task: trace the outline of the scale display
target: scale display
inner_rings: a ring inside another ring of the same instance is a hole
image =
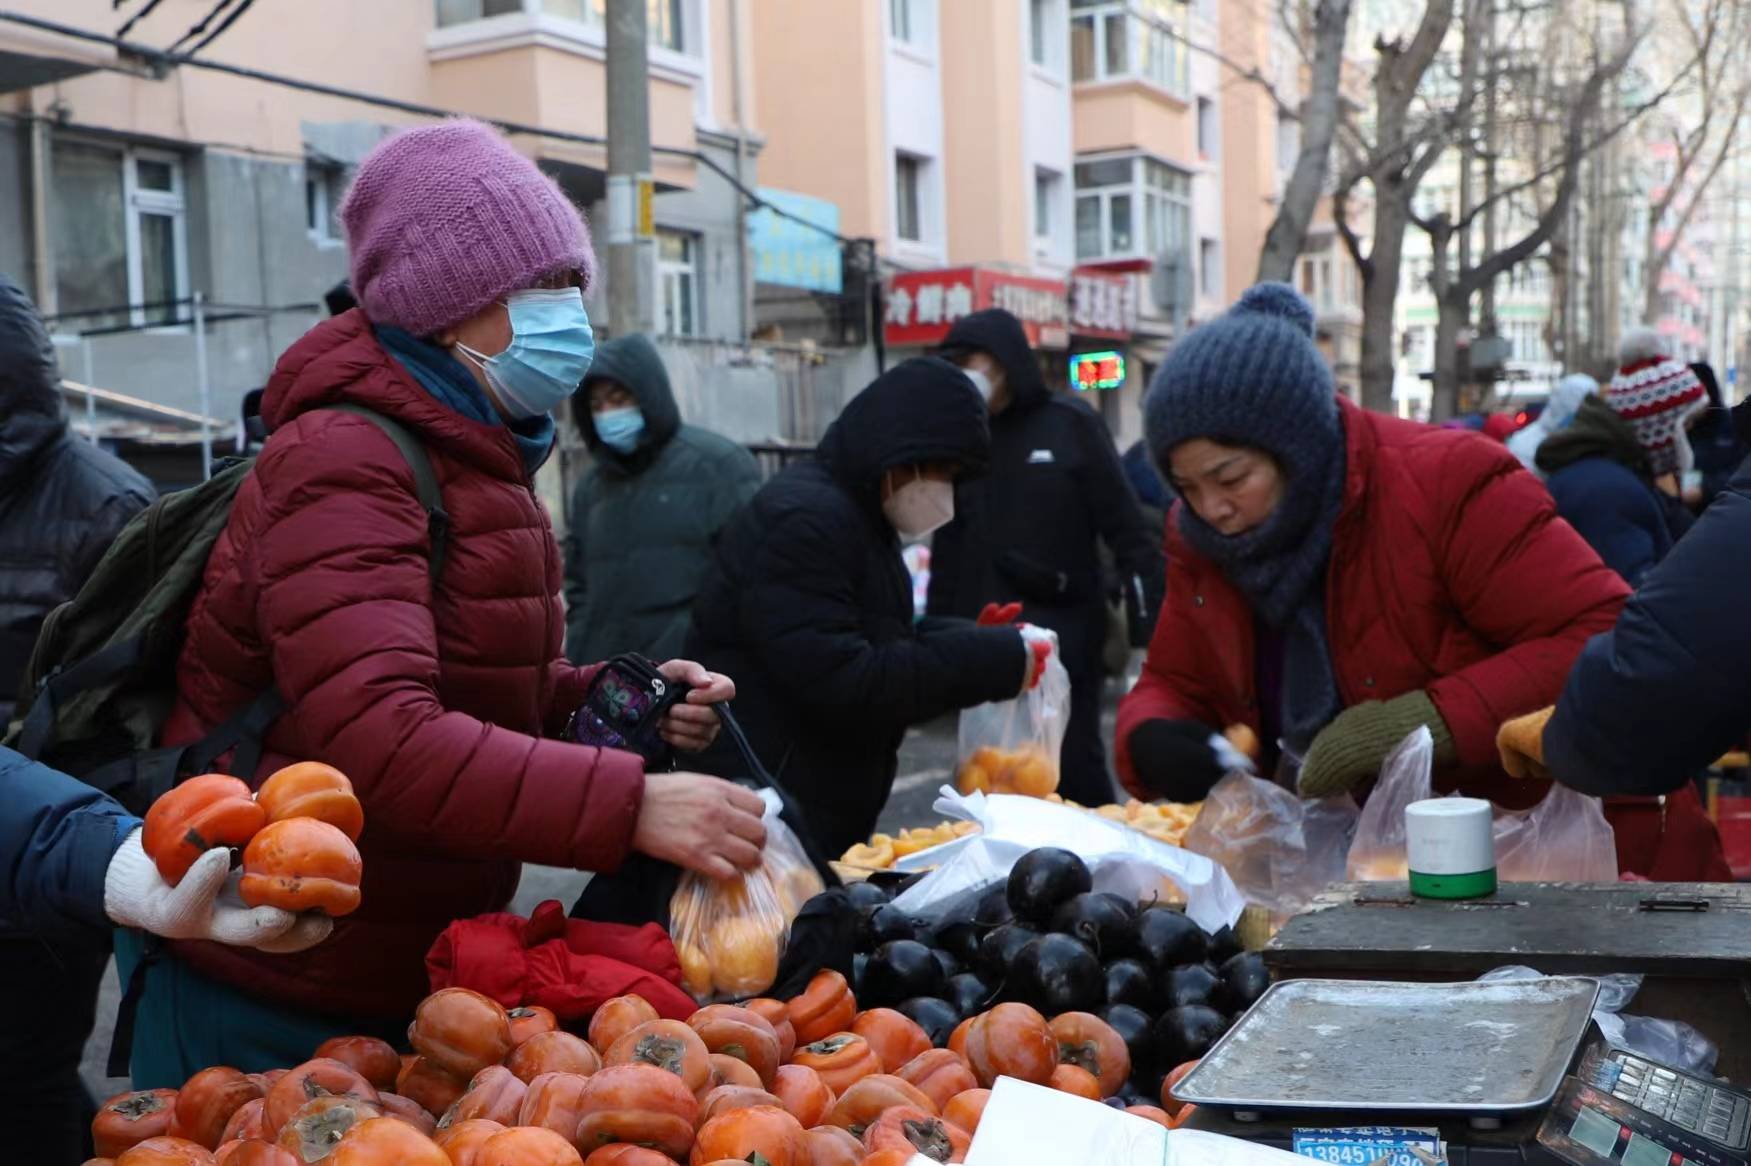
[[[1588,1051],[1572,1076],[1566,1078],[1536,1137],[1541,1146],[1569,1166],[1750,1166],[1751,1098],[1725,1085],[1659,1065],[1601,1043]]]

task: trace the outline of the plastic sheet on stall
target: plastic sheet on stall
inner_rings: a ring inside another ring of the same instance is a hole
[[[1092,870],[1095,888],[1138,900],[1185,898],[1187,915],[1210,933],[1236,923],[1247,902],[1222,866],[1205,857],[1155,840],[1131,828],[1078,809],[1035,798],[1007,795],[959,794],[945,785],[933,808],[948,817],[978,823],[981,832],[963,839],[953,855],[894,900],[896,907],[917,918],[938,918],[1007,876],[1017,859],[1038,847],[1059,847],[1076,853]]]
[[[1594,977],[1602,988],[1592,1017],[1609,1043],[1664,1065],[1704,1076],[1712,1076],[1718,1055],[1717,1046],[1693,1027],[1683,1022],[1631,1015],[1622,1013],[1640,989],[1644,978],[1637,974],[1612,974]],[[1491,970],[1478,978],[1480,982],[1506,981],[1542,978],[1543,974],[1525,965],[1510,965]]]
[[[1597,800],[1553,783],[1545,799],[1526,811],[1495,810],[1493,828],[1496,867],[1500,880],[1510,882],[1614,882],[1618,878],[1614,836]],[[1426,727],[1419,727],[1390,754],[1382,766],[1380,779],[1364,804],[1347,863],[1347,876],[1354,881],[1399,881],[1408,877],[1404,811],[1411,803],[1434,797],[1432,774],[1434,754],[1433,738]]]
[[[1360,813],[1351,797],[1345,796],[1308,801],[1276,783],[1236,771],[1213,786],[1183,841],[1184,848],[1209,858],[1226,870],[1247,901],[1267,910],[1279,921],[1304,910],[1316,895],[1344,877],[1346,856]]]

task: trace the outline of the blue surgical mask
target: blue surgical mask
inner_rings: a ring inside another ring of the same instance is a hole
[[[458,342],[455,348],[481,367],[503,410],[517,421],[546,415],[572,397],[591,364],[595,347],[593,333],[578,287],[554,289],[527,289],[505,297],[512,330],[512,342],[500,353],[489,356]]]
[[[639,409],[631,406],[603,410],[592,415],[596,433],[604,443],[621,454],[630,454],[636,449],[645,428],[645,421]]]

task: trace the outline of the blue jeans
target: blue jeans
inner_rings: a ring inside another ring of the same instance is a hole
[[[148,969],[136,1016],[130,1065],[134,1089],[176,1088],[201,1069],[225,1064],[248,1073],[293,1067],[311,1058],[318,1046],[331,1037],[359,1033],[382,1036],[382,1027],[344,1018],[300,1012],[251,997],[193,970],[165,950]],[[114,934],[118,976],[125,991],[144,951],[140,932],[119,930]]]

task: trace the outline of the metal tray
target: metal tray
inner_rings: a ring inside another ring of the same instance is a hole
[[[1485,1115],[1536,1110],[1552,1101],[1588,1029],[1599,987],[1595,980],[1579,977],[1551,977],[1531,980],[1442,984],[1343,980],[1298,980],[1274,984],[1172,1091],[1182,1101],[1246,1112],[1299,1109],[1432,1111]]]

